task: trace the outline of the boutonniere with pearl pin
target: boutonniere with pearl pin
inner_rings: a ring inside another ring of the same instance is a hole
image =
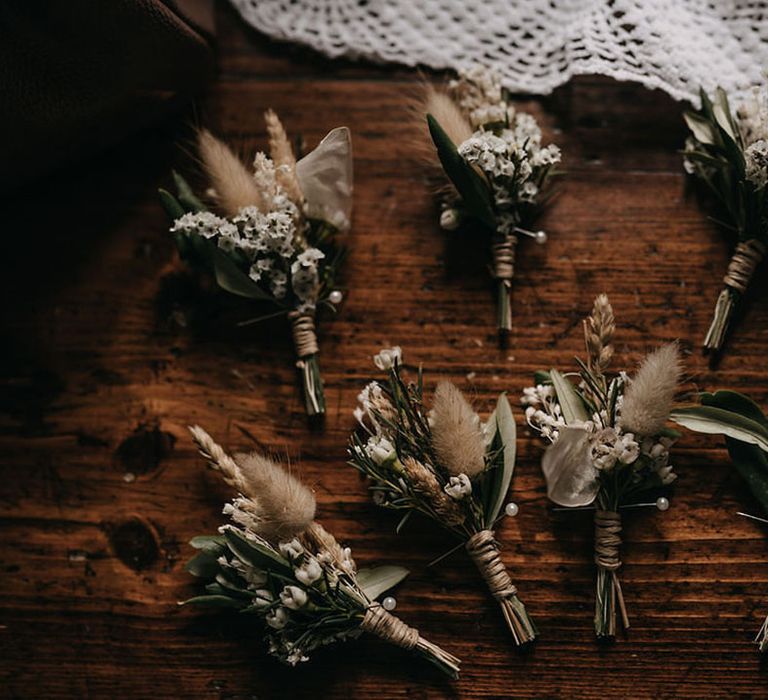
[[[390,594],[378,603],[380,596],[407,577],[408,570],[394,565],[359,570],[348,547],[344,547],[315,519],[316,503],[313,493],[278,463],[258,453],[229,455],[206,431],[196,425],[190,429],[200,451],[209,464],[238,495],[223,507],[231,522],[220,527],[217,535],[196,537],[190,542],[199,552],[187,565],[188,571],[206,582],[205,593],[182,603],[234,610],[262,621],[269,652],[291,667],[308,660],[311,653],[330,644],[355,638],[366,632],[422,657],[453,678],[458,678],[460,660],[422,637],[420,633],[392,614],[397,602]]]
[[[669,460],[669,450],[679,433],[666,427],[681,374],[679,351],[675,343],[664,346],[646,356],[635,375],[631,377],[625,372],[609,374],[609,366],[614,355],[613,340],[615,325],[613,310],[605,294],[595,300],[591,314],[584,322],[587,361],[577,360],[579,371],[573,374],[576,383],[555,369],[536,373],[536,385],[525,389],[522,399],[528,425],[550,443],[543,456],[542,467],[550,500],[565,510],[594,508],[594,558],[597,569],[594,627],[597,638],[615,638],[617,631],[617,610],[625,630],[631,626],[618,573],[622,565],[620,555],[623,509],[653,506],[664,512],[670,507],[665,495],[650,503],[636,503],[637,497],[669,485],[676,478]]]
[[[547,243],[547,233],[542,230],[531,230],[531,225],[551,195],[550,180],[562,157],[557,145],[543,145],[541,129],[533,116],[515,109],[495,72],[480,65],[464,71],[443,90],[427,84],[413,106],[418,119],[420,137],[415,140],[414,149],[430,167],[439,165],[448,181],[441,189],[443,210],[440,216],[440,226],[449,231],[462,229],[474,235],[488,250],[490,261],[489,269],[497,289],[497,326],[501,343],[505,344],[512,327],[512,283],[515,273],[516,249],[521,236],[530,238],[540,244]],[[425,138],[424,119],[425,115],[430,139]]]
[[[517,645],[524,645],[536,639],[537,631],[501,558],[495,528],[503,516],[516,517],[519,511],[518,504],[506,501],[515,465],[516,445],[515,421],[505,394],[499,396],[493,413],[484,423],[457,387],[449,382],[438,382],[429,409],[426,404],[422,371],[420,367],[415,381],[407,381],[403,369],[401,348],[384,348],[374,359],[375,366],[386,374],[385,380],[370,382],[358,396],[359,406],[354,412],[361,428],[351,436],[349,450],[350,464],[368,478],[374,504],[402,513],[397,532],[415,513],[430,518],[452,535],[459,543],[433,563],[463,547],[478,570],[501,609],[505,621]]]
[[[345,126],[332,130],[311,153],[297,160],[282,124],[273,110],[264,113],[269,137],[269,154],[257,152],[250,171],[226,145],[204,129],[198,133],[197,145],[200,161],[210,185],[205,204],[180,175],[174,173],[177,195],[160,189],[161,202],[173,222],[171,228],[182,260],[211,275],[220,289],[268,308],[262,316],[242,322],[242,326],[283,315],[289,322],[302,382],[305,408],[309,417],[325,414],[324,390],[319,365],[319,346],[316,331],[317,314],[321,306],[335,311],[344,294],[335,287],[345,252],[338,242],[338,234],[348,231],[351,225],[352,167],[350,131]]]

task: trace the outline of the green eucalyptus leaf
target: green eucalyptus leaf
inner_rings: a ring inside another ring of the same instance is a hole
[[[223,289],[233,294],[248,298],[255,299],[275,301],[273,297],[265,291],[244,272],[237,265],[227,253],[220,248],[212,244],[212,257],[214,273],[218,285]]]
[[[222,554],[226,547],[226,541],[224,537],[219,535],[210,536],[206,535],[194,537],[189,543],[193,548],[212,553],[218,556]]]
[[[168,217],[173,221],[174,221],[184,215],[185,211],[183,207],[175,197],[165,189],[160,188],[158,191],[160,202]]]
[[[192,212],[205,211],[206,207],[196,196],[187,182],[178,172],[172,169],[172,175],[177,191],[177,199],[187,212]]]
[[[493,469],[489,475],[491,481],[489,485],[488,496],[485,500],[486,506],[485,519],[486,527],[490,527],[498,516],[507,496],[514,471],[516,456],[516,423],[506,393],[501,393],[498,398],[496,408],[489,423],[489,427],[495,424],[496,435],[502,447],[500,464]]]
[[[712,124],[705,118],[694,112],[686,111],[682,114],[686,124],[696,140],[705,145],[714,145],[716,137]]]
[[[755,445],[768,452],[768,428],[759,422],[735,412],[711,406],[694,406],[672,410],[670,416],[671,420],[693,431],[709,434],[722,434],[740,441]]]
[[[382,594],[397,585],[409,575],[409,570],[403,567],[390,565],[386,565],[377,567],[360,569],[357,574],[357,583],[369,599],[374,600]]]
[[[704,391],[700,396],[702,404],[716,407],[738,413],[759,423],[768,429],[768,419],[758,405],[747,396],[730,390],[719,390],[713,394]]]
[[[468,212],[492,231],[496,230],[496,221],[488,185],[480,175],[459,155],[457,147],[432,115],[428,113],[427,120],[430,134],[437,149],[438,156],[446,174],[458,191]]]
[[[534,372],[534,383],[537,385],[541,384],[544,385],[551,384],[552,382],[551,375],[549,371],[543,370],[538,370]]]
[[[201,551],[188,561],[185,567],[187,571],[193,575],[201,578],[210,579],[214,579],[221,568],[217,560],[219,555],[205,551]]]
[[[754,496],[759,502],[768,516],[768,457],[764,451],[754,445],[747,444],[726,436],[726,445],[733,464],[745,480]]]
[[[244,601],[238,600],[225,595],[217,595],[205,595],[197,596],[181,602],[180,605],[200,605],[212,607],[238,609],[244,607]]]
[[[571,382],[566,379],[558,370],[552,369],[550,372],[551,380],[556,392],[557,398],[563,412],[563,417],[567,425],[577,422],[584,422],[590,419],[585,406],[581,398]]]

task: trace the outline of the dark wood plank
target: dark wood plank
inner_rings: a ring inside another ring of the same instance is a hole
[[[629,638],[603,649],[591,637],[593,578],[590,517],[550,511],[539,471],[540,445],[522,430],[513,495],[521,514],[499,527],[505,558],[543,635],[527,656],[516,653],[471,564],[458,554],[431,570],[425,564],[447,547],[435,527],[414,521],[405,537],[393,534],[395,519],[370,505],[363,484],[343,460],[356,395],[373,370],[370,358],[384,342],[401,344],[410,363],[425,363],[428,381],[451,377],[487,412],[499,390],[518,395],[538,367],[567,365],[581,349],[580,321],[596,293],[608,291],[619,319],[618,350],[628,369],[659,341],[681,338],[691,387],[738,389],[768,406],[768,285],[763,278],[719,370],[712,372],[698,352],[728,256],[727,245],[686,190],[676,149],[684,137],[678,106],[662,94],[601,79],[581,78],[547,99],[521,99],[564,149],[567,171],[560,196],[540,224],[551,233],[548,246],[522,245],[515,287],[515,325],[510,349],[500,351],[494,340],[492,298],[482,265],[461,268],[460,261],[479,257],[438,230],[427,180],[404,140],[404,98],[419,76],[404,69],[328,61],[305,50],[276,44],[243,27],[229,8],[219,10],[221,73],[188,121],[203,120],[245,152],[264,145],[260,112],[271,106],[310,144],[342,121],[353,130],[356,174],[355,219],[345,283],[349,293],[340,315],[321,327],[322,359],[329,409],[324,431],[309,429],[303,415],[288,340],[280,323],[244,329],[233,326],[244,310],[194,319],[191,289],[176,258],[155,193],[173,164],[188,166],[180,146],[189,133],[182,120],[161,126],[112,152],[29,188],[4,204],[7,270],[3,276],[0,504],[0,694],[6,697],[327,697],[766,697],[766,674],[750,642],[768,608],[768,542],[765,530],[735,516],[735,511],[757,509],[717,441],[685,434],[674,454],[679,477],[669,512],[644,511],[627,518],[623,579],[633,625]],[[394,649],[370,640],[331,648],[294,673],[265,656],[257,632],[242,621],[177,609],[176,603],[196,590],[183,568],[192,535],[216,529],[226,492],[198,459],[184,426],[198,422],[234,449],[257,444],[290,456],[317,493],[321,518],[365,562],[398,562],[414,572],[397,594],[401,616],[465,660],[461,681],[453,684]]]

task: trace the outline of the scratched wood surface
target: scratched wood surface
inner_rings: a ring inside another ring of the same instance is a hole
[[[698,351],[727,260],[728,246],[686,189],[676,151],[684,137],[676,102],[632,85],[584,77],[545,100],[521,98],[520,105],[542,120],[547,135],[562,145],[567,171],[557,200],[541,221],[551,243],[521,246],[514,296],[514,331],[506,351],[494,343],[492,297],[481,256],[465,241],[451,241],[435,226],[436,210],[424,176],[404,142],[404,96],[418,78],[413,71],[325,60],[306,50],[277,45],[246,29],[227,7],[220,9],[220,75],[193,113],[132,140],[116,150],[26,189],[4,203],[0,420],[0,696],[12,698],[198,698],[768,697],[768,676],[750,643],[768,609],[768,540],[765,529],[735,516],[737,510],[757,512],[757,505],[729,466],[719,440],[684,435],[674,453],[679,478],[669,512],[639,511],[626,518],[623,579],[633,629],[613,646],[597,646],[592,635],[593,572],[589,515],[552,513],[539,470],[540,444],[520,427],[519,460],[512,493],[521,513],[498,528],[504,557],[541,632],[540,642],[525,656],[516,651],[470,563],[458,553],[432,569],[425,565],[448,547],[434,527],[416,519],[397,537],[393,515],[374,509],[357,474],[343,463],[356,395],[373,371],[370,358],[383,343],[403,345],[406,362],[425,364],[428,382],[449,377],[470,394],[484,414],[502,389],[516,397],[538,367],[567,366],[582,344],[580,321],[598,292],[609,292],[618,318],[617,357],[629,369],[655,343],[678,338],[687,353],[688,387],[741,389],[768,406],[768,285],[763,277],[718,371],[711,371]],[[320,335],[329,412],[323,429],[309,428],[302,411],[289,342],[281,322],[238,329],[249,308],[225,308],[193,285],[178,261],[155,192],[173,166],[190,167],[182,150],[189,120],[207,124],[247,154],[265,144],[260,113],[270,105],[280,113],[289,131],[312,145],[329,129],[344,122],[353,131],[356,177],[354,225],[344,283],[348,296],[337,318],[325,320]],[[263,447],[287,455],[316,492],[321,520],[365,562],[396,562],[411,568],[412,576],[396,593],[401,616],[464,661],[461,680],[453,684],[400,651],[368,638],[324,651],[299,670],[286,670],[264,654],[258,632],[240,619],[179,609],[175,602],[196,593],[194,581],[183,569],[191,536],[215,530],[227,491],[206,471],[185,430],[196,421],[231,448]]]

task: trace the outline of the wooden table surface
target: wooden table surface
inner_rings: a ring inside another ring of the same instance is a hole
[[[521,245],[514,295],[514,327],[509,350],[497,348],[491,294],[481,255],[440,231],[427,181],[405,142],[404,98],[418,78],[412,70],[328,61],[309,51],[275,44],[244,27],[230,8],[219,9],[220,75],[193,113],[24,190],[3,206],[6,266],[3,274],[0,523],[0,696],[22,698],[174,698],[768,697],[768,673],[751,642],[768,608],[768,540],[765,529],[734,514],[759,508],[729,464],[720,440],[685,434],[673,452],[678,477],[669,511],[639,510],[626,519],[623,582],[633,628],[612,646],[598,646],[593,639],[592,525],[588,514],[552,513],[539,469],[540,443],[524,430],[519,408],[519,461],[511,493],[521,512],[498,528],[504,556],[542,635],[530,653],[518,654],[470,562],[458,553],[432,569],[425,565],[447,547],[436,527],[416,519],[397,537],[393,514],[375,509],[344,455],[357,393],[374,371],[370,357],[384,344],[400,344],[409,363],[424,363],[429,384],[448,377],[470,394],[484,415],[502,389],[517,397],[537,367],[567,367],[582,350],[581,321],[596,294],[608,291],[618,319],[617,360],[630,370],[647,349],[678,337],[687,355],[688,388],[742,390],[768,406],[768,285],[763,277],[723,362],[713,372],[699,351],[728,257],[728,245],[686,188],[677,151],[684,138],[679,105],[660,93],[603,79],[581,78],[546,99],[521,98],[520,107],[533,112],[566,155],[560,195],[541,221],[551,242]],[[309,428],[303,413],[288,337],[281,322],[238,329],[247,307],[223,312],[206,297],[198,299],[175,253],[156,194],[173,164],[188,167],[183,151],[190,118],[206,124],[248,154],[265,145],[261,112],[276,108],[289,131],[313,146],[329,128],[346,123],[353,132],[356,178],[354,223],[344,282],[349,293],[339,315],[321,326],[322,363],[329,409],[324,429]],[[286,669],[265,654],[258,633],[246,621],[176,607],[198,589],[184,568],[191,536],[216,530],[228,492],[207,472],[185,429],[198,422],[232,449],[260,446],[288,456],[317,493],[319,518],[365,562],[405,564],[413,573],[397,592],[398,612],[427,637],[464,659],[461,679],[454,684],[408,655],[371,638],[327,649],[297,670]]]

